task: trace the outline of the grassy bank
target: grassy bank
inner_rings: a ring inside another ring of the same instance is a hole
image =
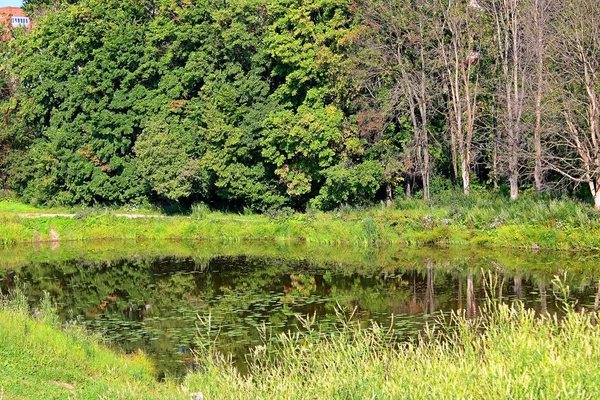
[[[0,299],[0,399],[65,399],[69,398],[100,399],[155,399],[186,398],[181,389],[170,383],[158,383],[154,376],[152,363],[142,354],[127,356],[117,354],[100,345],[96,338],[91,337],[76,327],[58,328],[53,312],[46,302],[36,313],[38,317],[33,318],[21,296],[9,300],[5,298]]]
[[[5,301],[0,310],[0,392],[7,398],[146,398],[190,398],[190,393],[202,393],[204,399],[388,399],[403,398],[418,399],[441,398],[506,399],[523,398],[549,399],[562,398],[592,399],[600,397],[600,329],[595,323],[595,313],[582,314],[568,308],[564,319],[540,318],[519,304],[505,305],[490,303],[480,313],[481,317],[469,319],[460,313],[433,328],[419,340],[406,344],[391,343],[384,327],[361,328],[349,322],[341,322],[338,333],[325,334],[312,330],[309,319],[306,323],[307,330],[300,334],[287,334],[272,340],[265,332],[265,343],[250,354],[250,373],[242,377],[227,360],[212,351],[211,340],[203,337],[206,326],[199,324],[198,353],[199,370],[191,374],[178,386],[153,380],[151,367],[143,355],[128,357],[115,354],[75,328],[58,328],[50,312],[42,311],[40,317],[30,317],[22,305],[17,307]]]
[[[220,213],[201,208],[187,216],[174,216],[163,218],[128,219],[107,211],[79,211],[74,218],[57,217],[25,218],[19,215],[24,212],[31,214],[56,211],[38,209],[8,201],[0,202],[0,245],[30,242],[57,241],[75,241],[101,239],[181,239],[235,241],[257,241],[264,240],[284,242],[299,241],[316,244],[345,244],[360,245],[383,244],[420,245],[474,244],[484,246],[539,248],[569,250],[600,250],[600,214],[594,211],[589,205],[566,199],[560,200],[531,196],[524,196],[516,202],[510,202],[497,194],[477,193],[468,198],[454,193],[448,193],[428,203],[417,200],[397,201],[394,208],[349,209],[344,208],[328,213],[313,211],[305,213],[275,213],[268,215],[247,215]]]

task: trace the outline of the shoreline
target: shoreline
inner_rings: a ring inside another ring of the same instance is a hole
[[[590,209],[588,205],[567,199],[550,200],[537,197],[525,198],[513,203],[499,197],[482,196],[470,198],[450,196],[431,203],[418,200],[397,201],[394,208],[375,207],[367,208],[344,208],[329,212],[311,210],[304,212],[277,211],[266,214],[242,214],[213,211],[206,207],[192,207],[189,214],[171,216],[160,213],[158,209],[82,209],[38,208],[13,200],[0,201],[0,248],[18,244],[79,242],[93,240],[179,240],[241,242],[303,243],[321,245],[348,245],[364,247],[391,245],[407,247],[430,246],[471,246],[489,249],[553,250],[575,252],[594,252],[600,250],[600,214]]]
[[[349,245],[365,247],[395,245],[406,247],[432,246],[439,247],[470,246],[493,249],[544,250],[575,252],[597,252],[600,248],[600,227],[577,227],[562,229],[543,226],[507,225],[487,230],[471,228],[459,225],[437,225],[435,219],[432,227],[419,227],[417,221],[398,222],[391,216],[387,218],[336,219],[326,214],[326,218],[311,220],[304,214],[299,214],[290,219],[280,220],[257,215],[252,219],[241,219],[236,216],[216,218],[195,219],[191,217],[138,215],[134,217],[117,214],[106,214],[83,217],[41,214],[34,217],[0,214],[0,248],[21,244],[80,242],[107,240],[153,241],[157,240],[188,241],[303,243],[330,245]]]

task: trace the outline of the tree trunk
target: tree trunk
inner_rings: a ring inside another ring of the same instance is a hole
[[[590,192],[594,200],[594,207],[596,210],[600,210],[600,190],[598,190],[600,187],[600,179],[595,179],[597,180],[590,180],[588,183],[588,187],[589,185]]]
[[[516,98],[511,99],[512,95],[511,90],[512,88],[508,79],[509,64],[507,59],[505,59],[504,71],[506,82],[506,114],[508,129],[507,128],[508,144],[508,168],[510,188],[510,198],[512,202],[518,198],[518,158],[517,151],[518,143],[515,119],[516,118],[514,109],[516,100]],[[513,68],[517,68],[514,65]]]
[[[392,208],[393,204],[393,189],[391,183],[387,183],[386,186],[386,204],[387,208]]]
[[[513,201],[517,199],[519,194],[519,189],[518,182],[519,174],[518,170],[519,168],[518,164],[517,147],[515,138],[510,139],[510,155],[509,166],[510,174],[509,178],[510,186],[510,199]]]
[[[492,148],[492,176],[493,186],[494,190],[498,190],[498,153],[498,140],[499,142],[498,133],[498,121],[496,107],[496,103],[497,101],[495,97],[492,100],[492,141],[493,139]]]
[[[492,176],[493,184],[493,188],[496,192],[499,188],[498,177],[498,146],[495,140],[493,145],[492,162],[492,170],[493,178]]]
[[[496,24],[496,37],[502,68],[501,78],[504,82],[504,116],[507,138],[508,175],[510,186],[510,199],[514,201],[519,197],[519,154],[521,121],[523,109],[523,97],[524,91],[523,74],[521,70],[523,66],[522,51],[521,19],[518,0],[500,2],[493,2],[493,13]]]
[[[539,56],[537,71],[538,77],[537,81],[538,89],[537,87],[535,110],[536,116],[536,120],[534,134],[535,163],[534,176],[535,184],[537,192],[541,193],[543,190],[542,154],[541,136],[542,126],[541,128],[542,109],[542,99],[543,91],[542,93],[543,75],[543,60],[541,56]],[[537,40],[541,42],[541,39]]]
[[[544,4],[539,0],[535,0],[533,14],[536,33],[536,62],[537,86],[535,108],[536,119],[534,133],[535,166],[534,171],[534,177],[536,189],[539,194],[543,191],[542,149],[541,142],[542,124],[541,126],[542,110],[543,84],[544,44]]]
[[[454,112],[452,107],[450,107],[450,148],[451,152],[452,174],[452,181],[455,185],[458,180],[458,166],[457,147],[456,128],[455,117],[453,116]]]
[[[430,168],[430,159],[428,145],[427,131],[426,128],[423,128],[424,134],[423,157],[423,163],[422,176],[423,184],[424,200],[429,202],[430,198],[430,177],[431,173]]]
[[[442,6],[443,17],[441,18],[438,38],[447,81],[447,85],[450,90],[449,107],[451,142],[451,150],[458,148],[458,157],[460,157],[460,169],[464,194],[468,196],[470,192],[470,173],[472,144],[477,113],[478,103],[478,79],[475,67],[471,57],[471,52],[475,49],[478,38],[478,18],[476,13],[463,8],[464,2],[452,1]]]
[[[470,178],[469,157],[467,152],[463,151],[464,154],[461,154],[461,172],[463,184],[463,190],[464,194],[468,196],[470,193]]]
[[[511,127],[512,132],[511,149],[511,166],[510,170],[511,200],[517,200],[519,193],[519,146],[521,125],[522,109],[522,81],[522,77],[519,73],[519,67],[522,63],[520,59],[520,55],[521,47],[519,42],[520,40],[520,23],[518,15],[518,2],[515,0],[514,5],[515,9],[512,12],[511,24],[512,26],[512,63],[511,67],[512,75],[512,103],[513,101]]]
[[[543,191],[543,183],[542,160],[541,131],[541,110],[536,110],[536,125],[534,135],[535,159],[534,179],[537,192],[540,193]]]
[[[428,127],[428,98],[427,85],[428,79],[426,72],[425,51],[423,41],[421,41],[420,51],[421,69],[419,104],[420,115],[421,119],[421,139],[423,163],[422,178],[423,182],[424,200],[429,202],[430,198],[430,177],[431,173],[430,168],[429,142]],[[422,19],[420,15],[420,26],[422,29],[423,23]]]

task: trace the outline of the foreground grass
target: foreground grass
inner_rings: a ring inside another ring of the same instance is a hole
[[[596,313],[581,314],[568,307],[563,318],[539,317],[519,304],[505,305],[489,302],[480,313],[481,317],[473,319],[457,314],[426,332],[421,339],[405,344],[394,343],[386,330],[378,326],[363,328],[341,319],[339,332],[329,334],[313,331],[310,319],[305,322],[306,331],[271,338],[265,333],[265,342],[249,355],[249,375],[240,375],[225,358],[214,352],[211,340],[202,336],[207,327],[199,323],[198,356],[199,370],[189,375],[179,387],[169,383],[158,383],[153,379],[152,368],[143,355],[124,357],[102,347],[96,340],[73,328],[58,328],[50,312],[42,311],[39,318],[31,317],[23,305],[16,306],[4,300],[0,313],[0,392],[7,398],[96,398],[115,399],[190,398],[190,393],[201,393],[204,399],[443,399],[513,399],[517,398],[546,399],[600,399],[600,329],[595,323]]]
[[[570,310],[564,319],[538,318],[518,304],[515,308],[503,305],[490,307],[488,316],[472,321],[457,314],[447,325],[456,328],[440,334],[431,332],[419,341],[397,347],[391,345],[385,331],[378,326],[367,330],[345,325],[337,334],[329,336],[310,334],[285,335],[276,342],[254,350],[249,376],[241,376],[222,358],[203,357],[205,372],[188,376],[187,385],[200,391],[209,399],[493,399],[600,399],[600,330],[594,325],[592,316],[578,314]]]
[[[0,384],[0,398],[11,399],[64,399],[71,398],[94,399],[155,399],[188,398],[180,389],[169,383],[159,384],[154,377],[152,363],[142,354],[127,356],[117,354],[107,349],[94,338],[87,335],[78,328],[58,329],[51,311],[37,318],[32,317],[24,304],[8,304],[6,297],[0,301]]]
[[[475,194],[468,198],[453,192],[448,192],[427,203],[417,200],[398,200],[394,209],[379,207],[368,209],[342,208],[334,212],[276,213],[269,215],[246,215],[219,213],[202,208],[188,216],[160,218],[127,219],[105,210],[95,210],[78,213],[75,218],[54,217],[40,218],[22,218],[17,210],[26,210],[30,207],[11,201],[0,202],[0,245],[9,245],[17,243],[65,240],[76,241],[102,239],[183,239],[231,241],[235,242],[264,240],[284,242],[299,241],[316,244],[345,244],[360,245],[385,244],[419,245],[473,244],[483,246],[572,250],[600,250],[600,214],[586,204],[567,199],[560,200],[533,196],[524,196],[514,203],[496,194],[484,192]],[[44,211],[39,209],[29,210],[33,214]]]

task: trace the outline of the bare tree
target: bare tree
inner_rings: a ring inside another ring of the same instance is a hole
[[[538,193],[543,191],[544,187],[543,171],[542,136],[542,122],[544,89],[545,61],[548,44],[547,38],[548,20],[547,16],[550,5],[556,2],[554,0],[532,0],[529,9],[532,30],[529,35],[531,39],[529,44],[533,53],[535,69],[535,117],[534,140],[535,161],[534,174],[534,178],[536,189]]]
[[[552,156],[548,163],[551,168],[577,183],[587,183],[594,200],[595,208],[600,210],[600,29],[600,3],[596,0],[572,0],[567,2],[562,2],[557,18],[553,21],[553,32],[552,51],[555,56],[556,67],[554,84],[558,94],[565,128],[557,131]]]
[[[430,73],[430,65],[426,60],[428,52],[427,46],[428,40],[426,29],[426,23],[422,3],[418,2],[414,10],[418,17],[417,27],[413,28],[415,34],[414,39],[417,51],[416,58],[412,63],[413,79],[410,78],[407,70],[403,69],[405,90],[408,98],[412,124],[416,134],[417,141],[418,157],[423,185],[424,199],[429,201],[430,197],[430,186],[431,172],[429,148],[429,121],[430,105],[432,96],[430,93],[431,84],[434,80]],[[420,119],[417,119],[414,110],[418,109]]]
[[[506,153],[508,161],[508,174],[511,192],[510,196],[511,200],[517,199],[519,192],[519,158],[525,95],[526,91],[524,78],[526,74],[527,62],[523,35],[521,9],[523,1],[519,0],[489,0],[485,3],[494,18],[495,26],[495,38],[501,69],[501,79],[503,86],[503,92],[501,97],[503,105],[502,121],[506,132]]]
[[[408,114],[414,134],[410,153],[412,154],[423,183],[424,200],[430,200],[431,164],[429,146],[429,121],[432,110],[433,87],[435,82],[429,58],[431,54],[431,41],[427,18],[428,13],[425,9],[427,2],[420,0],[414,0],[402,3],[377,0],[364,0],[361,4],[362,21],[369,29],[362,44],[369,49],[369,54],[378,61],[369,65],[375,74],[370,74],[371,78],[381,80],[384,76],[386,82],[391,82],[390,98],[392,105],[393,117],[399,119]]]
[[[477,41],[478,25],[477,17],[482,14],[480,7],[471,5],[469,1],[463,0],[438,0],[437,7],[439,12],[437,21],[439,25],[435,30],[438,34],[438,47],[445,74],[447,85],[450,91],[448,111],[452,149],[454,151],[454,143],[457,143],[463,189],[467,196],[470,192],[470,172],[472,161],[472,147],[475,123],[477,116],[477,99],[479,86],[477,70],[477,64],[480,58],[479,45]]]

